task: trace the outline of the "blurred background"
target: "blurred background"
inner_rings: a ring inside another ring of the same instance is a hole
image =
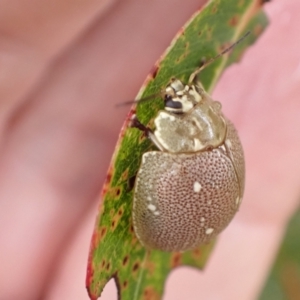
[[[88,300],[85,284],[88,251],[99,203],[99,195],[122,124],[128,110],[116,109],[115,104],[133,98],[156,61],[181,27],[205,1],[201,0],[154,0],[150,1],[132,0],[0,0],[0,230],[0,300],[70,300]],[[247,50],[241,62],[228,68],[217,85],[212,97],[221,101],[225,114],[238,128],[245,150],[247,170],[245,195],[240,211],[230,225],[221,235],[204,272],[185,267],[174,270],[167,279],[164,300],[208,300],[299,299],[300,274],[299,264],[300,250],[299,239],[300,158],[300,0],[274,0],[265,2],[265,10],[270,20],[270,25],[255,44]],[[114,300],[118,297],[114,282],[110,280],[100,300]]]

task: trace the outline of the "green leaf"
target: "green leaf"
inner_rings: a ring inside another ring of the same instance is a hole
[[[271,272],[263,290],[259,298],[261,300],[269,300],[267,299],[277,300],[288,299],[292,300],[300,299],[300,237],[300,208],[291,219],[287,228],[286,233],[275,262]]]
[[[132,191],[128,191],[128,182],[136,173],[139,167],[142,154],[152,147],[150,141],[144,138],[139,131],[128,127],[128,123],[131,116],[135,111],[133,107],[123,126],[101,195],[101,202],[91,243],[86,284],[91,299],[97,299],[108,280],[113,276],[116,280],[119,292],[119,298],[124,300],[151,299],[161,299],[166,278],[170,271],[179,265],[188,265],[202,269],[213,247],[213,243],[201,246],[195,250],[184,253],[166,253],[159,251],[147,251],[139,242],[134,234],[131,217],[132,199]],[[224,69],[229,65],[240,58],[245,49],[256,40],[267,24],[267,20],[261,9],[261,1],[253,0],[211,0],[201,11],[197,12],[178,34],[159,62],[155,65],[155,70],[147,79],[139,94],[139,98],[158,93],[167,85],[171,77],[176,77],[186,82],[191,73],[197,68],[203,58],[211,58],[240,38],[246,31],[251,30],[251,38],[246,39],[236,47],[231,56],[225,55],[208,66],[199,76],[206,90],[211,91]],[[138,117],[142,123],[152,127],[153,120],[158,110],[164,106],[160,98],[141,103],[137,106],[136,111]]]

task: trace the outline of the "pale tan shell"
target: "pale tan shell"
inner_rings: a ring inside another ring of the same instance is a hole
[[[145,153],[142,158],[142,162],[136,178],[133,207],[133,221],[135,233],[143,245],[149,248],[153,248],[165,251],[184,251],[194,248],[203,243],[208,242],[224,229],[229,223],[237,211],[243,194],[245,172],[243,151],[236,131],[232,123],[228,122],[227,135],[224,145],[212,150],[187,154],[181,153],[174,154],[160,151],[153,151]]]

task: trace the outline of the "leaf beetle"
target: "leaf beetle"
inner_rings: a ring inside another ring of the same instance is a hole
[[[164,101],[164,109],[158,112],[154,120],[155,127],[154,131],[142,124],[134,114],[131,123],[131,127],[137,128],[145,133],[158,150],[144,153],[135,179],[132,214],[134,231],[140,242],[147,248],[160,250],[169,252],[190,250],[210,241],[228,225],[238,210],[243,196],[245,179],[245,167],[243,149],[235,127],[222,113],[221,104],[211,98],[197,79],[198,73],[208,64],[229,50],[250,33],[246,33],[241,39],[196,70],[190,77],[188,84],[182,83],[179,79],[173,78],[162,93]]]

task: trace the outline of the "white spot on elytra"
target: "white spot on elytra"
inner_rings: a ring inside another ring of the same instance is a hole
[[[203,148],[203,145],[198,138],[194,138],[194,148],[192,149],[196,150],[194,151],[199,150]]]
[[[207,228],[205,232],[207,235],[213,234],[211,233],[215,230],[212,228]]]
[[[218,155],[218,157],[221,157],[221,154],[219,150],[214,150],[212,151]]]
[[[150,203],[152,200],[153,199],[149,196],[148,195],[147,199]]]
[[[202,187],[200,183],[197,181],[195,181],[193,187],[193,189],[195,193],[199,193]]]
[[[228,148],[231,149],[232,148],[232,144],[230,140],[228,138],[225,142]]]
[[[150,211],[155,211],[156,210],[156,206],[152,204],[150,204],[147,206]]]
[[[211,205],[212,201],[213,200],[209,200],[208,202],[207,200],[207,205]]]
[[[159,211],[154,211],[153,214],[157,216],[161,214],[160,213]]]
[[[226,149],[224,145],[223,145],[218,148],[223,150],[223,152],[226,152]],[[226,143],[226,142],[225,141],[225,143]]]
[[[204,216],[203,218],[202,216],[200,219],[200,222],[204,222],[205,220]]]

